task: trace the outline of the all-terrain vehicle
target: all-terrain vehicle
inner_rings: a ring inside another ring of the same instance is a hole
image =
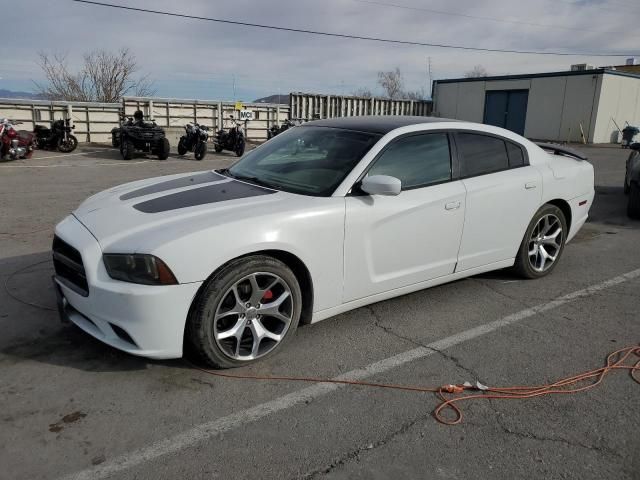
[[[135,152],[138,151],[158,156],[158,159],[163,160],[167,159],[170,151],[170,145],[163,129],[155,124],[155,122],[144,122],[142,111],[135,112],[133,121],[128,121],[120,127],[120,151],[123,159],[128,160],[132,159]]]

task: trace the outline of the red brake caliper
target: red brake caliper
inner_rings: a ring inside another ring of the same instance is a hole
[[[273,293],[271,290],[267,290],[264,294],[262,298],[263,303],[267,303],[268,301],[273,299]]]

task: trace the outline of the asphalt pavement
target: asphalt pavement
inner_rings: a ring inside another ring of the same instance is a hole
[[[463,422],[455,426],[441,425],[431,415],[438,402],[434,394],[331,384],[224,379],[202,372],[185,360],[153,361],[134,357],[105,346],[73,326],[59,323],[51,281],[50,247],[54,225],[91,194],[120,183],[154,176],[230,166],[237,159],[231,154],[210,154],[201,162],[173,155],[166,161],[140,157],[125,163],[111,147],[86,145],[71,155],[39,151],[33,159],[0,164],[0,457],[0,479],[145,479],[426,478],[430,479],[503,478],[640,479],[640,387],[625,371],[613,372],[599,387],[579,394],[550,396],[528,400],[481,400],[462,404]],[[300,328],[293,342],[274,357],[232,373],[350,379],[421,386],[479,381],[490,386],[536,385],[602,366],[607,353],[640,342],[640,223],[625,216],[626,198],[621,190],[627,152],[617,147],[582,147],[596,167],[596,196],[590,220],[566,249],[554,273],[537,281],[523,281],[507,271],[493,272],[386,301]]]

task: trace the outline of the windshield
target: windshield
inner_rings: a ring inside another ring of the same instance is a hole
[[[353,168],[379,139],[381,135],[354,131],[314,126],[292,128],[270,140],[259,148],[247,154],[232,167],[222,172],[230,176],[293,193],[315,196],[330,196]]]

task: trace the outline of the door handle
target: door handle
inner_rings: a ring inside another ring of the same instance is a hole
[[[538,186],[536,184],[532,182],[527,182],[529,183],[525,183],[525,189],[534,189]]]
[[[460,208],[461,203],[458,201],[454,202],[450,202],[446,204],[445,205],[445,209],[448,210],[455,210],[459,208]]]

